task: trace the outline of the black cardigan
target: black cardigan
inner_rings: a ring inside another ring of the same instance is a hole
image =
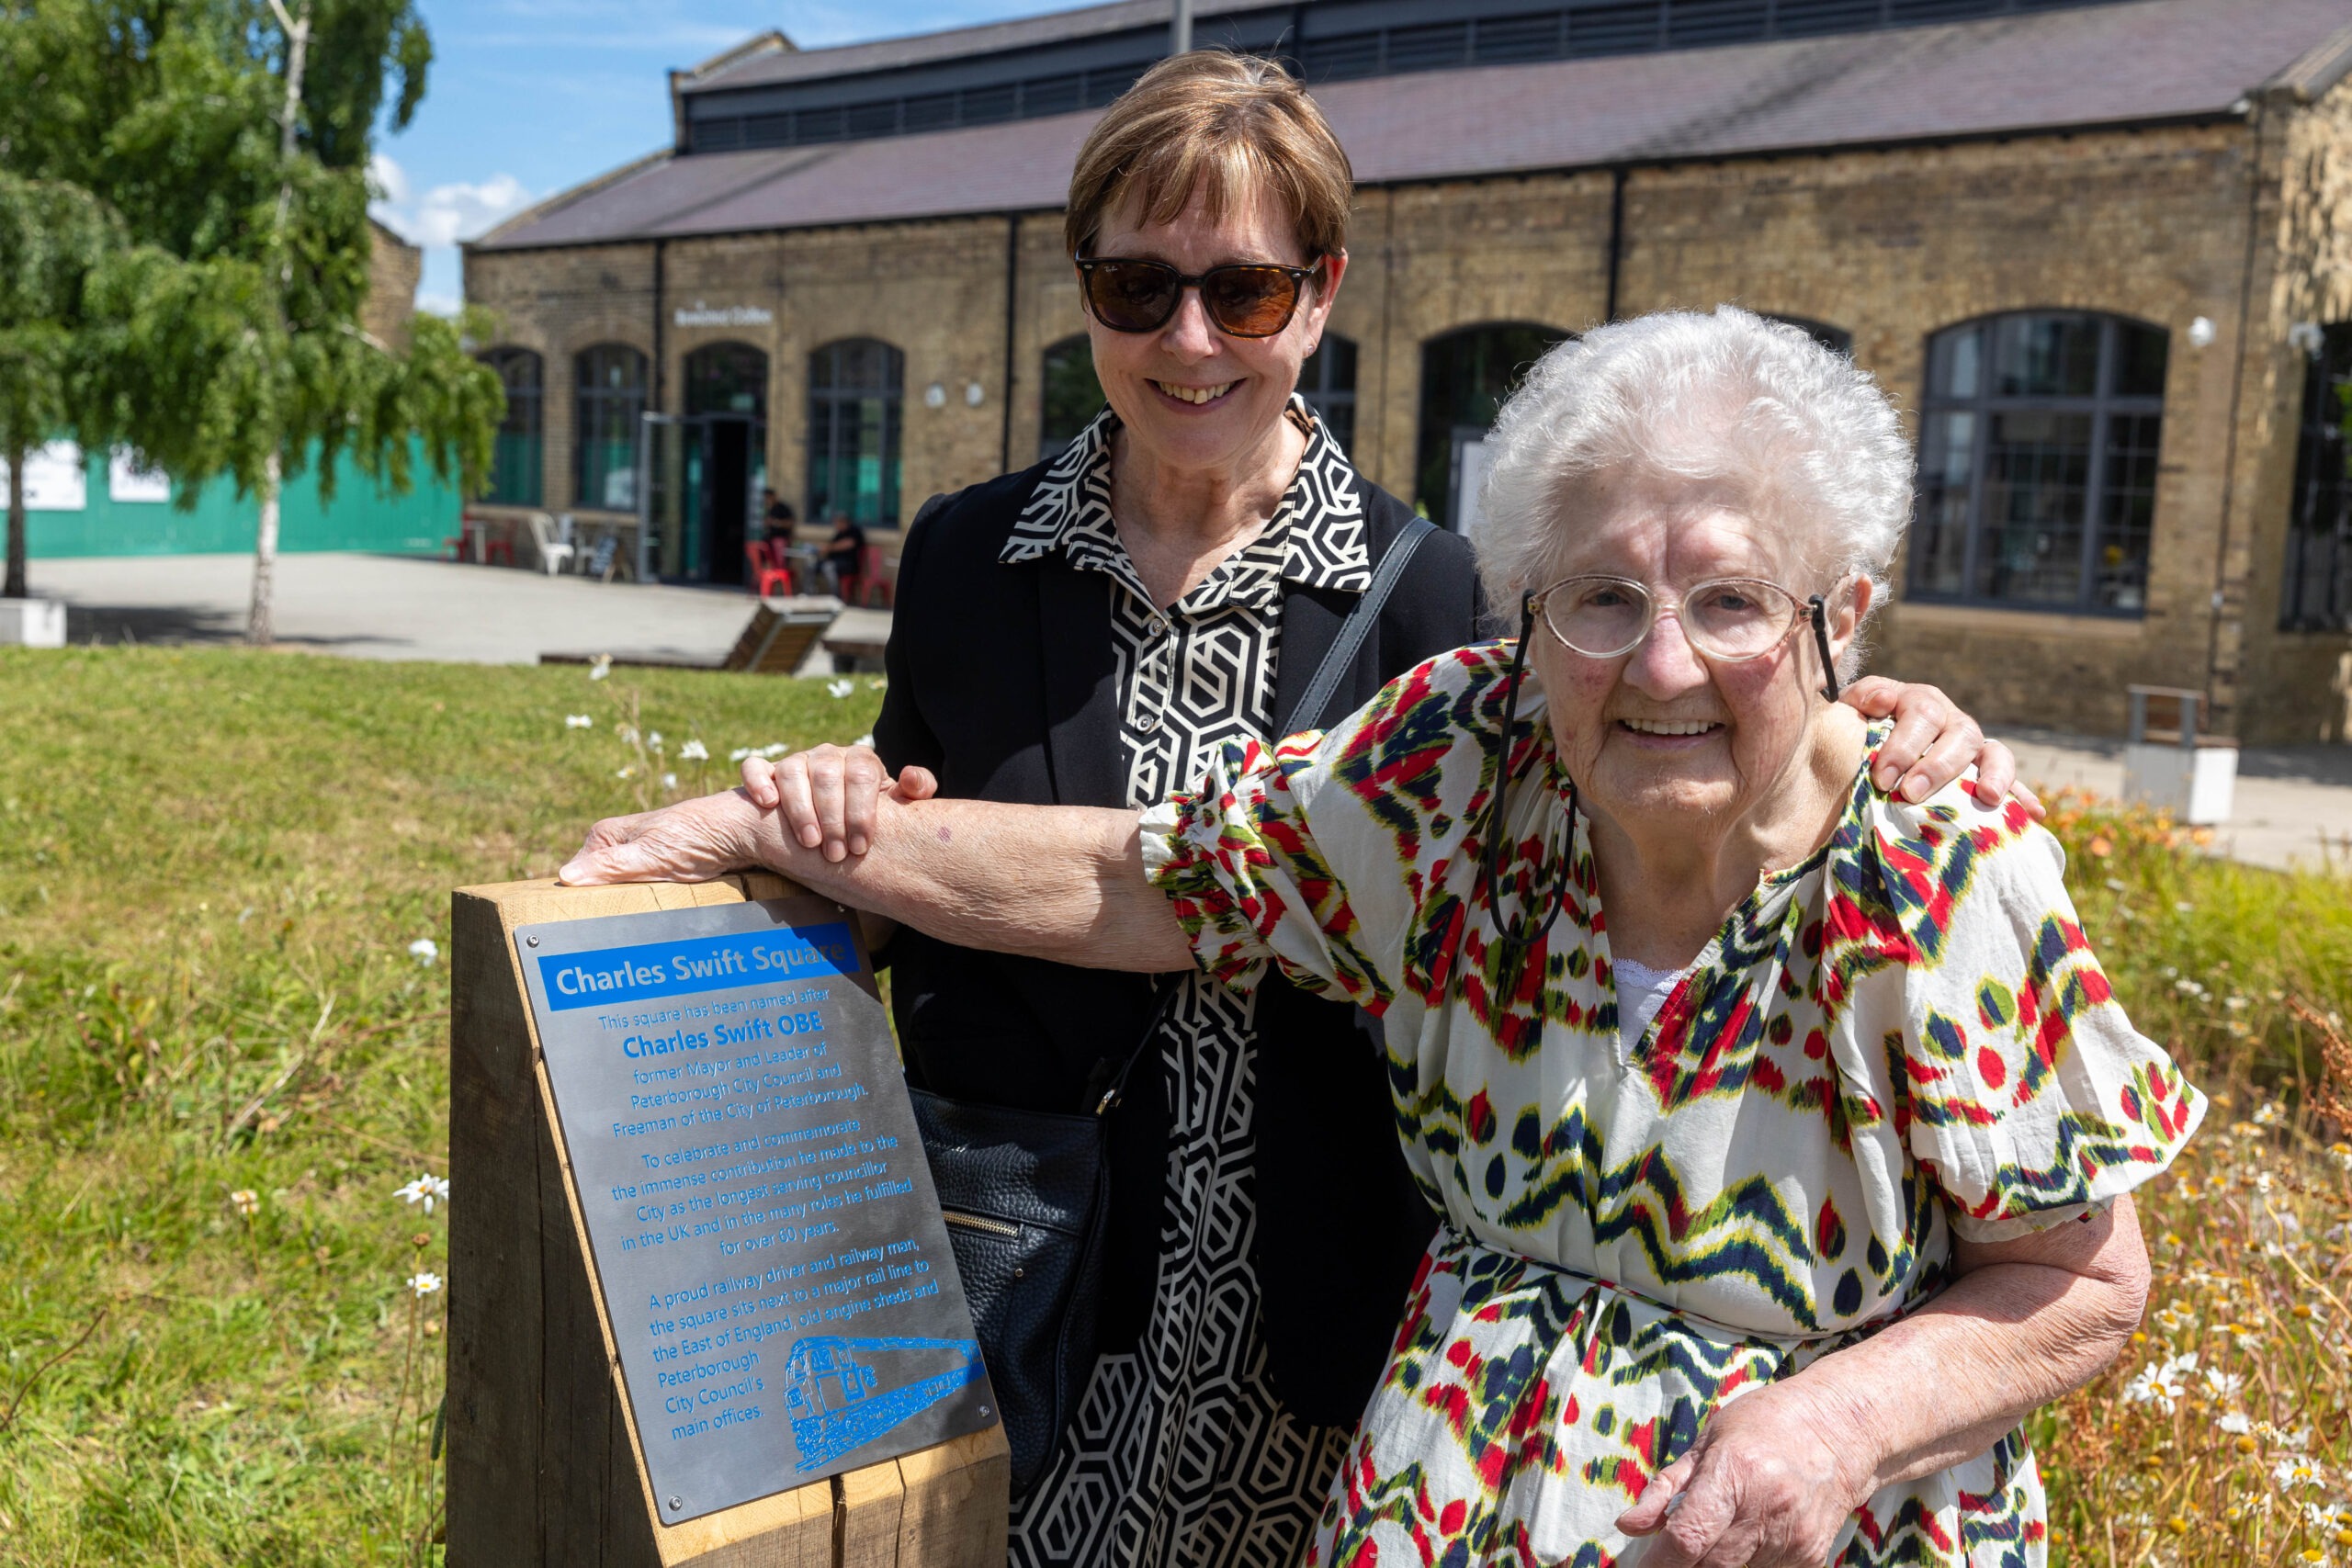
[[[917,763],[934,772],[946,796],[1034,804],[1124,806],[1107,575],[1072,570],[1058,553],[1011,566],[998,557],[1046,464],[928,502],[910,526],[899,567],[885,704],[873,733],[891,770]],[[1256,1231],[1253,1249],[1274,1387],[1296,1416],[1317,1424],[1353,1423],[1369,1397],[1434,1219],[1402,1162],[1380,1048],[1348,1006],[1315,998],[1271,975],[1259,992],[1255,1109]],[[1146,1025],[1149,984],[1139,976],[964,949],[906,931],[891,942],[892,996],[910,1082],[952,1097],[1044,1111],[1076,1111],[1098,1062],[1131,1049]],[[1146,1321],[1157,1276],[1169,1118],[1160,1074],[1138,1069],[1111,1127],[1113,1197],[1101,1342],[1105,1352],[1133,1348]],[[1479,637],[1480,600],[1470,549],[1456,535],[1427,536],[1318,723],[1334,723],[1414,664]],[[1357,594],[1284,584],[1273,709],[1286,715],[1325,656]],[[1360,479],[1374,562],[1414,514],[1401,502]]]

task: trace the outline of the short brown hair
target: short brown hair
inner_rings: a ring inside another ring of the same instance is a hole
[[[1342,253],[1354,190],[1348,157],[1319,109],[1295,78],[1271,59],[1205,48],[1161,61],[1111,106],[1079,151],[1066,209],[1066,240],[1072,256],[1087,254],[1110,211],[1137,199],[1148,221],[1168,222],[1180,214],[1196,188],[1203,190],[1213,220],[1268,191],[1291,213],[1308,260]]]

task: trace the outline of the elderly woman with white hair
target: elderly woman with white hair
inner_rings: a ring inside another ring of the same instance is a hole
[[[2101,1370],[2138,1322],[2147,1266],[2127,1193],[2165,1166],[2202,1117],[2204,1100],[2120,1009],[2067,900],[2057,844],[2016,804],[1984,805],[1958,784],[1915,803],[1874,788],[1867,766],[1877,731],[1832,694],[1876,603],[1907,511],[1909,460],[1894,412],[1869,377],[1792,330],[1728,309],[1614,323],[1555,350],[1510,402],[1494,435],[1480,567],[1497,602],[1521,606],[1520,637],[1430,660],[1329,733],[1232,749],[1204,787],[1141,813],[892,799],[866,854],[832,863],[742,795],[600,828],[566,880],[691,874],[759,862],[955,942],[1135,969],[1195,968],[1241,988],[1272,967],[1381,1017],[1398,1135],[1442,1222],[1404,1307],[1387,1368],[1333,1482],[1309,1562],[1619,1565],[2041,1564],[2047,1551],[2042,1496],[2020,1418]]]

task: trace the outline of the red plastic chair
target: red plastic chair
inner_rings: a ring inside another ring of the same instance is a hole
[[[744,546],[747,566],[751,573],[753,592],[763,599],[780,583],[782,592],[788,595],[794,592],[792,574],[779,558],[780,550],[775,548],[776,541],[748,541]]]
[[[844,596],[849,603],[863,605],[878,596],[881,607],[894,607],[894,585],[884,570],[884,558],[879,546],[869,543],[860,552],[855,597]]]

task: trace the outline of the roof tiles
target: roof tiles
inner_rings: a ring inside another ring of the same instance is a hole
[[[2240,96],[2274,81],[2307,91],[2326,87],[2352,58],[2352,0],[2136,0],[2088,9],[1738,47],[1401,75],[1327,85],[1316,91],[1364,184],[2181,118],[2227,113]],[[668,157],[541,205],[474,243],[493,250],[1058,208],[1076,152],[1098,111],[822,147]]]

